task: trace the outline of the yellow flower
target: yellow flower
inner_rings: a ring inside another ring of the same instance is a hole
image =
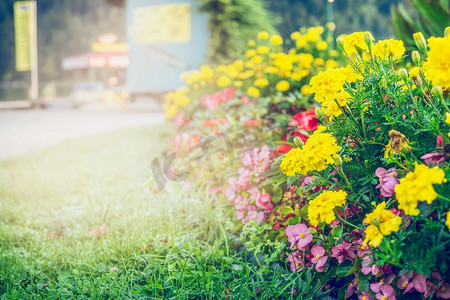
[[[301,68],[310,69],[312,64],[314,60],[314,58],[311,54],[307,53],[301,53],[299,56],[299,64]]]
[[[257,34],[257,39],[260,40],[265,40],[269,38],[269,36],[268,32],[264,31],[262,31]]]
[[[283,44],[283,40],[281,36],[279,35],[272,35],[270,40],[271,44],[276,45],[281,45]]]
[[[168,119],[170,119],[175,116],[178,110],[177,106],[175,105],[169,105],[165,107],[165,112],[167,120]]]
[[[178,96],[174,99],[174,103],[178,106],[180,107],[185,106],[188,104],[189,104],[190,100],[188,96],[184,95],[180,95]]]
[[[301,93],[304,95],[308,95],[312,94],[310,85],[303,85],[301,88]]]
[[[330,50],[329,54],[330,54],[331,57],[338,57],[339,56],[339,52],[336,50]]]
[[[285,80],[282,80],[277,83],[276,88],[278,91],[283,92],[289,90],[290,86],[289,82]]]
[[[280,165],[282,172],[288,176],[293,176],[296,174],[306,175],[308,172],[313,170],[320,171],[324,170],[329,164],[333,164],[338,152],[341,150],[332,134],[323,132],[326,128],[323,126],[319,126],[315,132],[311,135],[305,144],[302,149],[294,148],[289,151],[283,159]]]
[[[337,68],[339,64],[334,60],[330,59],[329,58],[326,62],[326,68],[328,69],[333,68]]]
[[[386,40],[381,40],[377,42],[377,43],[373,45],[372,50],[374,56],[380,57],[383,59],[388,59],[392,56],[392,59],[397,59],[401,57],[404,53],[405,51],[404,45],[403,47],[403,42],[399,40],[388,39]]]
[[[445,122],[448,124],[450,124],[450,113],[446,112],[446,118]]]
[[[345,200],[347,196],[347,192],[341,190],[339,191],[326,191],[322,193],[318,196],[309,202],[308,211],[308,217],[311,225],[316,226],[322,222],[329,224],[336,218],[333,210],[337,207],[345,204]]]
[[[247,90],[247,94],[252,97],[255,97],[256,98],[260,96],[260,90],[255,87],[249,87]]]
[[[268,85],[269,83],[269,81],[265,78],[260,78],[255,80],[254,85],[257,87],[262,88]]]
[[[446,220],[445,224],[448,228],[450,231],[450,210],[449,210],[446,215]]]
[[[390,130],[389,134],[390,140],[389,145],[389,149],[397,153],[398,153],[402,152],[407,153],[411,151],[411,147],[409,145],[409,141],[404,135],[399,132],[395,130]]]
[[[225,76],[220,76],[217,81],[218,88],[219,87],[225,87],[231,84],[231,79],[229,77]]]
[[[419,76],[420,72],[420,68],[418,67],[413,67],[409,72],[410,77],[415,77]]]
[[[450,35],[442,38],[431,37],[428,41],[429,46],[430,50],[429,49],[426,62],[426,66],[424,66],[426,77],[432,81],[433,85],[437,85],[443,87],[450,87]]]
[[[322,51],[327,49],[328,45],[325,41],[319,41],[316,45],[316,47],[317,49]]]
[[[255,47],[256,46],[256,42],[253,40],[249,40],[248,42],[248,46],[251,47]]]
[[[241,87],[243,84],[243,82],[239,80],[237,80],[233,82],[233,85],[236,87]]]
[[[348,55],[351,55],[355,53],[358,53],[358,48],[362,50],[368,50],[368,48],[364,40],[364,35],[367,31],[365,32],[355,32],[349,35],[343,36],[344,42],[344,49]]]
[[[252,57],[251,60],[254,64],[260,64],[262,62],[263,58],[261,55],[256,55]]]
[[[383,236],[388,236],[393,232],[397,232],[401,223],[401,218],[397,216],[391,211],[385,209],[386,203],[382,201],[375,209],[372,213],[366,214],[366,217],[363,222],[370,225],[365,229],[366,237],[363,244],[369,244],[374,247],[378,247],[381,243]]]
[[[306,46],[307,42],[308,42],[305,36],[303,36],[299,37],[296,41],[296,48],[299,49],[300,49]]]
[[[266,54],[270,52],[270,48],[267,46],[261,46],[257,47],[257,50],[258,54]]]
[[[446,181],[444,171],[437,166],[430,168],[422,164],[416,164],[414,172],[409,172],[405,177],[399,180],[399,184],[395,188],[396,197],[399,204],[399,208],[404,210],[407,215],[417,216],[420,212],[417,207],[419,201],[427,201],[430,205],[438,196],[433,187],[433,184],[440,184]]]
[[[295,31],[291,33],[290,38],[295,41],[296,40],[300,38],[301,36],[300,32],[296,31]]]
[[[325,62],[323,58],[318,58],[314,59],[314,65],[317,66],[322,66],[326,63]]]
[[[255,49],[247,49],[244,54],[245,57],[248,58],[252,57],[253,56],[257,54],[255,53],[257,53]]]

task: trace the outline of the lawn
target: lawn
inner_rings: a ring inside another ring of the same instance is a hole
[[[289,290],[297,282],[295,277],[247,262],[245,251],[236,250],[236,238],[226,230],[232,226],[229,222],[230,207],[212,197],[205,197],[207,187],[197,187],[186,192],[179,183],[168,185],[165,191],[157,194],[150,166],[152,159],[163,151],[166,145],[164,139],[169,129],[160,126],[129,129],[63,142],[58,145],[0,162],[0,294],[2,299],[31,298],[67,299],[146,298],[263,298],[291,297]]]

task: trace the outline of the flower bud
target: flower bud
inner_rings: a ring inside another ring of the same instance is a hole
[[[369,50],[371,50],[372,42],[372,34],[371,36],[370,32],[365,32],[364,35],[364,41],[366,45],[367,45]]]
[[[294,137],[293,141],[294,145],[301,149],[302,149],[304,144],[301,138],[297,136],[295,137]]]
[[[437,86],[433,86],[432,91],[433,95],[439,99],[442,99],[443,97],[443,91],[441,87]]]
[[[415,65],[419,67],[420,67],[421,58],[419,52],[417,51],[413,51],[412,54],[412,59]]]
[[[414,76],[412,79],[414,84],[418,87],[422,86],[422,79],[418,76]]]
[[[336,41],[337,45],[342,49],[344,49],[344,42],[345,44],[343,37],[342,38],[341,36],[337,38]]]
[[[342,165],[342,159],[340,155],[336,155],[334,158],[334,163],[337,167],[341,167]]]
[[[320,119],[323,117],[323,113],[321,109],[318,107],[315,108],[315,113],[317,118]]]
[[[444,37],[446,37],[450,35],[450,27],[446,27],[444,31]]]
[[[398,71],[399,76],[401,79],[406,81],[408,78],[408,73],[406,69],[402,68]]]
[[[416,32],[418,33],[414,33],[413,36],[415,42],[418,49],[422,51],[423,53],[427,53],[427,43],[425,39],[425,38],[421,32]]]

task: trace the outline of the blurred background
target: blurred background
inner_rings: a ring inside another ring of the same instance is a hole
[[[289,34],[303,26],[326,26],[330,43],[340,34],[369,30],[378,39],[396,37],[411,45],[411,34],[419,30],[427,36],[438,35],[448,21],[449,2],[442,0],[262,0],[66,0],[55,1],[49,0],[25,1],[2,0],[0,4],[0,99],[0,135],[3,141],[2,148],[27,148],[24,144],[16,145],[18,140],[31,140],[24,132],[34,137],[40,132],[48,132],[47,127],[62,131],[54,134],[56,141],[67,135],[79,136],[91,131],[95,132],[124,126],[145,125],[162,120],[163,93],[182,86],[180,75],[205,63],[215,64],[228,62],[242,54],[249,39],[254,38],[257,32],[263,30],[289,38]],[[90,112],[112,112],[112,118],[103,113],[104,120]],[[39,112],[9,111],[19,109],[40,108]],[[80,112],[85,112],[86,119],[80,118]],[[57,109],[58,113],[45,113]],[[134,111],[132,116],[123,113]],[[36,140],[27,144],[40,143]]]

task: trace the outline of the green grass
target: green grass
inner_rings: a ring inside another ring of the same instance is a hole
[[[156,193],[150,166],[152,159],[163,151],[168,130],[158,127],[130,129],[64,142],[52,147],[8,160],[0,161],[0,296],[6,299],[47,299],[169,298],[230,298],[237,299],[290,297],[289,289],[297,282],[291,275],[282,275],[246,262],[246,255],[227,247],[236,242],[232,235],[221,229],[231,228],[230,208],[213,197],[205,197],[207,187],[197,187],[189,191],[184,191],[181,184],[170,184],[163,193]],[[89,235],[90,230],[106,225],[106,233],[99,238]]]

